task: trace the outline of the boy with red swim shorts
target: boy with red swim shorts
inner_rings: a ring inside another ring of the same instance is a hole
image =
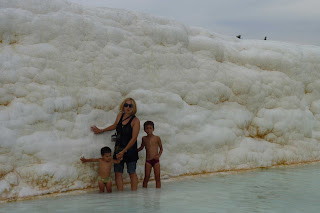
[[[150,174],[153,167],[154,171],[154,175],[156,183],[156,188],[161,188],[160,173],[160,164],[159,159],[163,151],[161,140],[159,136],[157,136],[153,135],[154,127],[154,123],[151,121],[146,121],[144,124],[144,130],[147,134],[147,136],[142,137],[142,142],[140,147],[138,150],[138,152],[142,150],[145,146],[146,152],[145,174],[145,175],[143,183],[143,187],[147,189],[148,182],[150,178]]]

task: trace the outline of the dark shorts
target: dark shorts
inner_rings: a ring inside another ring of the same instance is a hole
[[[127,172],[130,174],[136,173],[136,167],[137,161],[134,161],[130,162],[126,162],[127,166]],[[124,163],[122,160],[122,162],[118,164],[114,164],[114,172],[118,172],[123,173],[124,167]]]

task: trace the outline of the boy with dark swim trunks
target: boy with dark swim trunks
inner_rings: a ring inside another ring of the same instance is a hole
[[[108,147],[103,147],[101,150],[101,154],[102,158],[94,159],[87,159],[83,157],[82,157],[79,159],[83,162],[81,163],[92,162],[99,162],[99,174],[98,179],[97,177],[100,193],[103,193],[104,191],[105,186],[108,193],[112,193],[112,189],[111,172],[112,163],[116,163],[116,164],[120,163],[120,160],[114,160],[111,155],[111,149]]]
[[[142,137],[142,142],[140,147],[138,150],[138,152],[142,150],[145,146],[146,150],[146,156],[145,171],[145,175],[143,183],[143,187],[147,189],[148,182],[150,178],[150,174],[153,167],[154,171],[154,175],[156,183],[156,188],[161,188],[160,173],[160,164],[159,159],[163,151],[161,140],[159,136],[157,136],[153,135],[154,127],[154,123],[151,121],[146,121],[144,124],[144,130],[147,134],[147,136]]]

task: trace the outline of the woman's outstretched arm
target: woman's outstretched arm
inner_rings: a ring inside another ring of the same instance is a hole
[[[116,118],[115,123],[110,126],[106,128],[102,129],[99,128],[94,125],[95,126],[91,126],[91,130],[96,134],[100,134],[104,132],[109,131],[116,129],[117,124],[121,117],[121,113],[119,113]]]

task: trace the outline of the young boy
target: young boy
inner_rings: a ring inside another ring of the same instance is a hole
[[[101,150],[101,154],[102,158],[94,159],[87,159],[83,157],[82,157],[79,159],[83,162],[81,163],[92,162],[99,162],[99,175],[97,180],[98,180],[99,189],[100,193],[103,193],[104,191],[105,186],[108,193],[112,193],[112,189],[111,172],[112,163],[120,163],[120,160],[114,160],[111,155],[111,149],[108,147],[103,147]]]
[[[161,140],[159,136],[157,136],[153,135],[154,127],[154,123],[151,121],[146,121],[144,124],[144,130],[147,134],[147,136],[142,137],[142,142],[140,147],[138,150],[138,152],[142,150],[145,146],[146,150],[146,156],[145,171],[145,175],[143,183],[143,188],[147,188],[148,183],[150,176],[150,174],[153,167],[154,171],[154,174],[156,182],[156,188],[161,188],[160,173],[160,164],[159,159],[163,151]],[[160,147],[160,152],[159,150]]]

